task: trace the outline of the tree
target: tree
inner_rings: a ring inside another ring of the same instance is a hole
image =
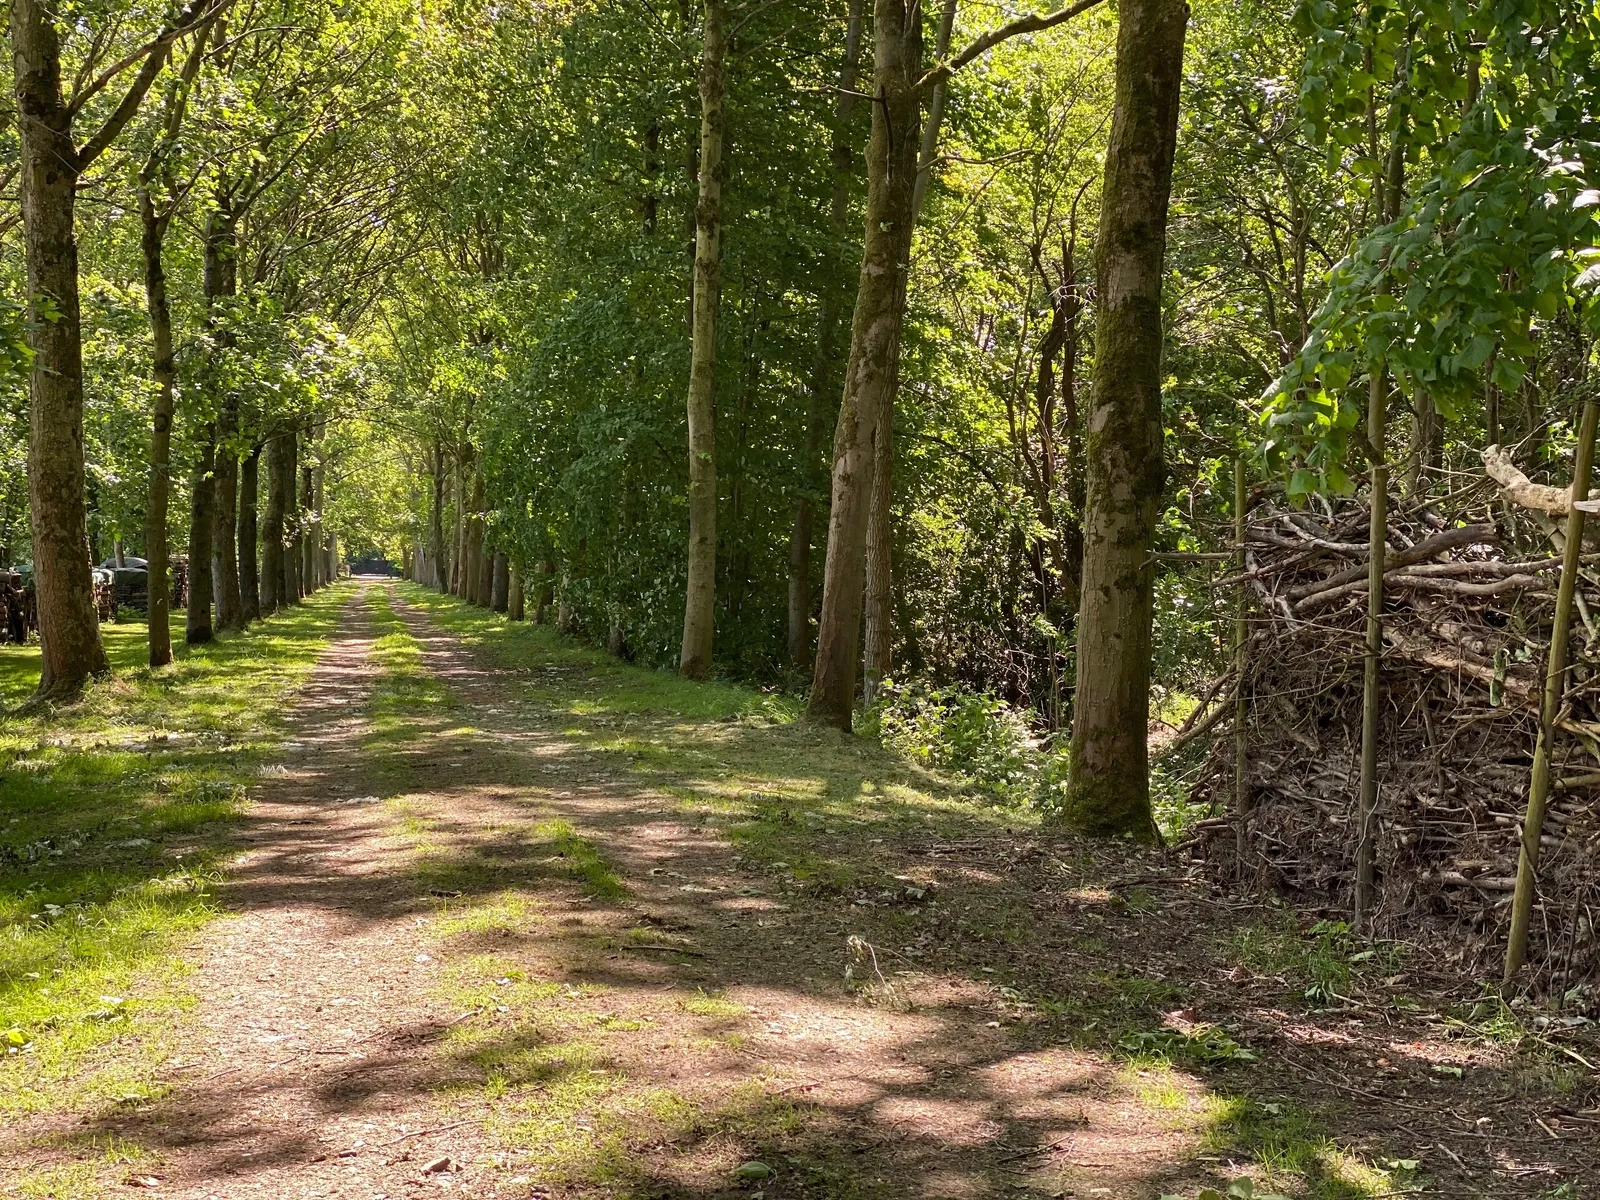
[[[224,1],[194,0],[152,40],[121,60],[104,67],[94,55],[77,76],[86,83],[72,98],[63,95],[60,42],[54,14],[37,0],[12,0],[10,20],[23,159],[19,183],[25,234],[30,341],[33,352],[29,444],[30,514],[43,656],[38,700],[70,697],[90,676],[110,670],[100,641],[89,572],[83,442],[83,372],[74,209],[79,180],[132,120],[178,37],[214,18]],[[119,101],[81,147],[73,129],[85,106],[127,71],[137,68]],[[110,39],[96,43],[103,57]]]
[[[1018,18],[977,38],[955,57],[922,74],[921,6],[917,0],[874,0],[874,95],[872,133],[867,155],[868,193],[861,265],[843,399],[835,431],[829,533],[821,619],[808,715],[814,720],[848,730],[852,724],[866,569],[866,538],[880,438],[886,460],[890,452],[892,400],[899,381],[900,340],[905,315],[906,277],[915,212],[918,142],[909,132],[919,127],[921,97],[1003,40],[1056,26],[1093,7],[1099,0],[1078,0],[1050,13]]]
[[[717,472],[714,421],[717,308],[720,300],[725,74],[727,12],[723,0],[705,0],[702,56],[699,83],[702,108],[698,197],[695,212],[695,249],[692,312],[692,347],[688,400],[689,482],[689,533],[688,570],[680,670],[688,678],[704,678],[710,673],[715,622]]]
[[[1087,501],[1070,776],[1060,819],[1085,832],[1153,840],[1157,837],[1149,802],[1147,739],[1153,594],[1152,540],[1165,475],[1162,451],[1162,292],[1167,220],[1174,157],[1188,7],[1184,0],[1122,0],[1119,10],[1116,95],[1103,184],[1097,245],[1096,340],[1093,392],[1087,447]]]

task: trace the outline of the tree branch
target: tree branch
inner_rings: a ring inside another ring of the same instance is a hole
[[[1046,30],[1063,23],[1097,6],[1102,0],[1076,0],[1050,13],[1040,13],[1018,18],[979,37],[952,59],[937,65],[926,73],[915,86],[920,90],[942,82],[996,45],[1015,36]]]
[[[165,65],[172,44],[179,38],[210,23],[221,13],[231,0],[192,0],[175,21],[152,42],[106,71],[79,99],[79,103],[105,86],[112,78],[143,58],[139,71],[117,107],[78,154],[78,168],[81,173],[109,147],[137,112],[145,96]]]

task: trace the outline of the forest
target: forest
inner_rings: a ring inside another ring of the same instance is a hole
[[[0,104],[0,1037],[0,1195],[87,1197],[130,1186],[203,1196],[434,1185],[515,1196],[1586,1196],[1600,1174],[1600,535],[1590,494],[1600,403],[1600,5],[1588,0],[39,0],[9,0],[10,103]]]

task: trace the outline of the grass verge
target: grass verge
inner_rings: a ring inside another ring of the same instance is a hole
[[[183,942],[219,912],[213,893],[231,848],[229,835],[264,756],[285,741],[284,700],[309,672],[327,641],[349,589],[337,586],[240,634],[198,648],[179,648],[177,662],[158,671],[129,664],[136,648],[129,626],[107,627],[107,643],[122,671],[94,685],[73,705],[7,723],[0,731],[0,782],[6,801],[0,816],[0,1036],[7,1058],[0,1076],[0,1117],[137,1104],[158,1093],[157,1068],[180,1050],[176,1021],[194,1001],[184,988]],[[38,647],[0,648],[0,686],[10,692],[37,670]]]

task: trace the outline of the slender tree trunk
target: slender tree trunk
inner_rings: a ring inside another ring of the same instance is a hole
[[[881,430],[875,442],[873,477],[866,541],[865,617],[863,700],[872,702],[879,684],[890,673],[893,638],[893,414],[895,398],[893,390],[885,398],[880,418]],[[927,117],[922,124],[912,202],[913,224],[923,208],[935,156],[947,89],[947,81],[941,81],[933,88]],[[945,0],[936,37],[935,62],[947,58],[958,0]]]
[[[314,537],[311,548],[313,557],[315,586],[320,590],[330,581],[326,569],[327,556],[325,551],[324,514],[326,498],[326,465],[319,459],[312,474],[312,494],[315,516],[313,527]]]
[[[171,447],[175,389],[175,370],[170,309],[163,259],[163,244],[167,221],[156,210],[149,180],[144,180],[139,191],[146,292],[152,335],[155,391],[152,402],[152,424],[145,534],[147,570],[149,664],[156,668],[171,662],[169,556],[167,529],[171,484]]]
[[[208,428],[202,435],[202,442],[194,469],[191,497],[188,548],[188,589],[185,640],[189,645],[210,642],[214,635],[212,614],[213,578],[211,567],[214,520],[214,432]]]
[[[905,304],[905,271],[910,249],[917,142],[908,133],[917,127],[918,99],[915,86],[921,62],[920,24],[914,8],[909,17],[903,0],[874,0],[874,99],[868,155],[868,193],[862,257],[843,400],[835,432],[830,521],[821,618],[808,716],[848,731],[853,712],[865,575],[866,540],[877,440],[897,384],[900,340]]]
[[[456,509],[450,584],[450,592],[457,597],[466,598],[467,517],[469,499],[466,454],[458,454],[455,472]]]
[[[428,583],[443,593],[449,593],[449,565],[446,560],[446,552],[443,529],[443,521],[446,481],[442,440],[436,437],[433,448],[432,497],[429,534],[433,557],[434,576]]]
[[[237,556],[243,623],[248,624],[261,617],[260,579],[257,562],[257,513],[259,486],[259,465],[261,450],[258,444],[240,465],[237,534]]]
[[[473,471],[469,514],[467,520],[464,591],[464,599],[475,605],[486,605],[488,600],[483,589],[483,568],[485,548],[485,531],[483,515],[485,503],[485,484],[481,467]]]
[[[284,433],[284,452],[279,464],[282,474],[280,485],[285,506],[282,569],[281,602],[286,606],[299,603],[302,595],[299,574],[299,551],[302,518],[296,499],[298,473],[299,439],[298,431],[291,429]]]
[[[535,624],[548,624],[550,619],[549,612],[554,601],[553,584],[555,569],[553,561],[548,558],[540,560],[538,571],[538,581],[535,606]]]
[[[83,380],[74,206],[81,161],[72,137],[72,113],[62,97],[59,48],[54,9],[36,0],[11,0],[11,35],[20,145],[19,192],[24,229],[29,339],[34,355],[30,384],[28,484],[42,667],[37,697],[41,700],[69,697],[91,676],[110,671],[100,639],[88,553],[83,436]]]
[[[491,608],[495,611],[505,613],[509,612],[510,603],[511,571],[509,561],[505,553],[497,550],[494,555],[492,565]]]
[[[878,686],[890,674],[893,633],[892,545],[893,541],[893,446],[892,421],[893,397],[887,401],[881,420],[882,427],[874,445],[873,483],[867,532],[864,613],[863,698],[869,704],[875,699]]]
[[[302,524],[298,542],[300,553],[300,590],[302,596],[309,596],[315,589],[315,562],[320,543],[318,534],[314,479],[315,470],[312,447],[312,434],[308,429],[305,441],[305,450],[300,467],[300,505],[302,516]]]
[[[811,667],[810,623],[812,600],[811,578],[816,496],[826,487],[819,460],[825,428],[824,416],[837,387],[836,363],[846,281],[825,277],[819,299],[817,348],[812,370],[801,482],[790,538],[788,592],[788,654],[791,665],[800,671]],[[852,156],[848,125],[854,107],[865,0],[850,0],[844,55],[840,67],[831,138],[832,190],[830,213],[834,248],[843,248],[847,235],[849,190]]]
[[[1077,643],[1078,676],[1071,747],[1071,771],[1061,819],[1085,833],[1158,839],[1149,802],[1147,743],[1153,587],[1150,551],[1165,475],[1162,447],[1161,378],[1163,332],[1161,303],[1165,243],[1188,9],[1183,0],[1122,0],[1119,11],[1114,112],[1106,159],[1097,247],[1096,344],[1092,414],[1089,423],[1082,601]]]
[[[237,439],[239,416],[239,397],[230,387],[218,397],[214,475],[214,522],[212,538],[213,587],[217,625],[221,629],[241,629],[244,619],[236,544],[238,465]],[[203,242],[203,290],[208,319],[218,351],[225,354],[233,342],[227,327],[218,328],[216,307],[237,293],[236,226],[226,194],[218,191],[216,209],[208,215]]]
[[[286,500],[283,489],[284,470],[283,459],[288,450],[285,435],[280,433],[269,439],[266,449],[267,502],[261,535],[261,563],[260,594],[262,615],[270,615],[288,602],[284,587],[285,572],[284,568],[285,518]]]
[[[679,670],[688,678],[706,678],[711,671],[715,618],[717,472],[714,421],[717,312],[720,296],[721,193],[723,172],[726,12],[724,0],[705,0],[703,45],[699,83],[702,109],[692,321],[692,354],[687,406],[689,457],[689,540],[686,597]]]

